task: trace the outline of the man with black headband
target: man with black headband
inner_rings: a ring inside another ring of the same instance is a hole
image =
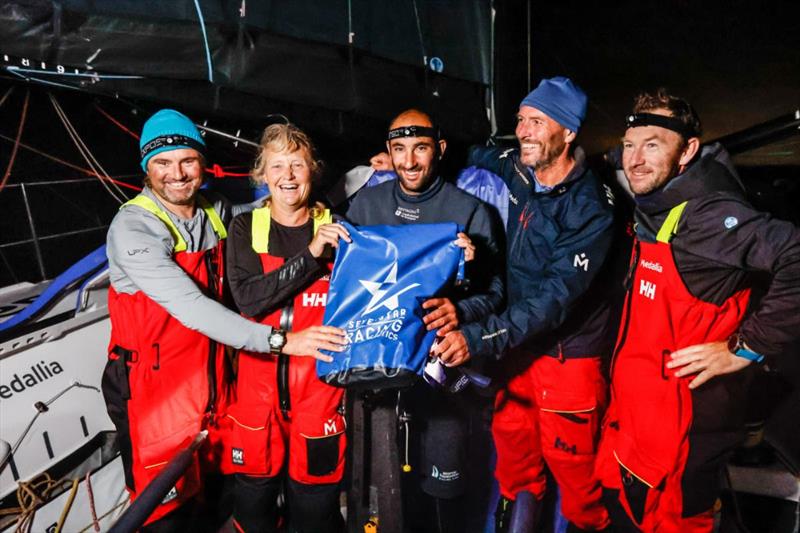
[[[427,114],[413,108],[399,114],[392,122],[388,131],[386,145],[398,179],[360,190],[349,207],[345,218],[358,225],[386,225],[455,222],[465,229],[458,242],[467,247],[467,259],[474,253],[474,259],[466,264],[469,287],[442,298],[431,298],[421,305],[427,311],[424,320],[429,330],[451,331],[463,322],[473,321],[500,308],[503,301],[501,223],[493,218],[488,207],[479,200],[449,183],[437,174],[438,163],[448,146]],[[405,477],[419,480],[403,486],[416,494],[421,487],[423,508],[416,507],[413,513],[405,513],[404,519],[409,520],[414,516],[424,518],[427,525],[406,524],[414,530],[462,532],[468,530],[464,523],[466,516],[464,496],[468,481],[468,419],[471,397],[465,391],[457,395],[449,394],[420,382],[403,395],[412,417],[412,444],[417,443],[420,447],[412,452],[412,456],[421,455],[412,472]],[[381,408],[395,411],[397,396],[395,392]],[[454,357],[443,362],[457,366],[464,361]],[[396,518],[388,517],[389,524],[395,525]],[[409,504],[408,494],[404,494],[404,503]]]
[[[598,469],[615,531],[711,532],[715,504],[720,492],[720,478],[730,452],[740,439],[748,384],[754,367],[774,359],[800,332],[800,230],[791,224],[752,209],[725,150],[719,145],[700,146],[700,119],[686,101],[661,90],[640,95],[626,121],[622,158],[624,170],[635,198],[636,235],[630,269],[626,280],[628,294],[612,368],[612,400],[603,430]],[[757,305],[750,303],[752,274],[759,271],[772,277],[768,290]]]
[[[203,181],[205,142],[190,119],[177,111],[166,109],[154,114],[144,125],[140,139],[141,165],[146,174],[144,191],[123,206],[110,225],[107,240],[110,279],[109,302],[111,333],[108,362],[103,377],[103,391],[110,417],[116,427],[129,491],[133,499],[197,433],[215,424],[215,417],[225,400],[223,345],[268,353],[308,354],[320,346],[336,351],[343,340],[337,328],[318,327],[314,339],[310,333],[286,333],[244,318],[222,306],[222,249],[229,217],[254,205],[232,208],[221,197],[198,191]],[[201,466],[196,455],[193,463],[150,516],[142,532],[189,531],[194,500],[202,485]]]

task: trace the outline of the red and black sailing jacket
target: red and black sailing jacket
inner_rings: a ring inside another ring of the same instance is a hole
[[[287,454],[289,475],[293,480],[307,484],[335,483],[341,479],[344,467],[345,427],[344,419],[338,411],[344,391],[326,384],[316,377],[316,359],[306,356],[297,357],[282,353],[275,355],[240,351],[236,384],[236,400],[227,411],[228,433],[223,469],[227,472],[272,477],[277,475],[284,469]],[[258,322],[288,331],[299,331],[323,323],[332,264],[328,263],[320,275],[278,308],[255,318]],[[282,267],[287,259],[269,254],[269,239],[271,216],[269,206],[252,211],[251,246],[259,257],[264,273],[270,273]],[[314,235],[322,224],[333,222],[330,211],[325,210],[321,216],[312,218]]]
[[[666,364],[676,350],[698,344],[726,340],[738,329],[747,308],[750,289],[739,290],[719,305],[701,300],[690,293],[679,274],[670,244],[679,226],[682,213],[687,204],[683,202],[670,211],[654,242],[635,241],[629,277],[629,290],[612,371],[612,388],[619,426],[619,438],[614,454],[621,465],[649,487],[655,487],[687,460],[689,433],[693,420],[693,399],[688,385],[692,377],[676,378],[674,369],[667,369]]]
[[[261,323],[288,331],[300,331],[309,327],[322,324],[329,285],[329,274],[320,277],[294,296],[291,302],[272,312],[258,318]],[[243,352],[251,355],[251,357],[240,358],[237,383],[237,401],[241,404],[253,404],[268,405],[271,400],[269,396],[275,389],[274,376],[268,376],[263,371],[264,365],[269,365],[274,356],[253,354],[249,352]],[[269,255],[268,250],[271,217],[269,207],[263,207],[252,211],[252,248],[259,256],[265,273],[271,272],[281,267],[285,263],[285,258]],[[313,231],[315,235],[321,225],[332,222],[331,211],[325,210],[322,217],[313,219]],[[307,378],[317,381],[313,357],[294,358],[298,364],[307,363],[311,373]],[[328,274],[333,265],[328,265]]]

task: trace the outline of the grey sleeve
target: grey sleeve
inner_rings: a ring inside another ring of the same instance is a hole
[[[164,224],[153,215],[137,207],[124,208],[115,218],[108,231],[107,246],[112,283],[117,291],[130,293],[139,290],[164,308],[175,318],[188,328],[201,332],[216,341],[233,347],[268,353],[268,336],[271,332],[271,327],[250,321],[244,318],[204,295],[197,286],[172,258],[173,240]]]
[[[263,206],[265,201],[269,198],[269,195],[265,195],[253,201],[248,203],[232,205],[231,208],[231,220],[237,216],[241,214],[248,213],[255,209]],[[228,223],[228,220],[225,221]]]

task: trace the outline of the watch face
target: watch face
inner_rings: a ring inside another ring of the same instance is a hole
[[[285,336],[283,332],[275,331],[269,336],[269,343],[271,347],[276,349],[280,348],[284,345],[285,341]]]

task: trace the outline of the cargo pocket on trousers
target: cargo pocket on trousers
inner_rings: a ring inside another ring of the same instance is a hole
[[[272,473],[272,465],[277,464],[279,470],[283,460],[284,452],[284,447],[278,431],[273,430],[272,414],[263,406],[234,404],[230,406],[220,429],[220,436],[224,444],[221,462],[222,472],[227,473],[238,473],[263,476],[272,475],[277,475],[277,471]],[[278,433],[277,438],[273,439],[273,432]]]
[[[323,420],[315,416],[300,416],[294,423],[297,433],[294,437],[297,448],[290,453],[290,475],[296,482],[316,484],[336,482],[340,480],[343,470],[345,439],[345,425],[343,417],[337,414],[331,418]]]
[[[599,414],[596,408],[596,400],[592,394],[579,394],[547,389],[542,391],[538,399],[540,411],[540,423],[543,442],[552,449],[574,455],[586,455],[595,453],[599,431]]]
[[[647,499],[650,487],[621,465],[619,466],[622,484],[622,489],[633,519],[637,524],[641,524],[644,516]]]

